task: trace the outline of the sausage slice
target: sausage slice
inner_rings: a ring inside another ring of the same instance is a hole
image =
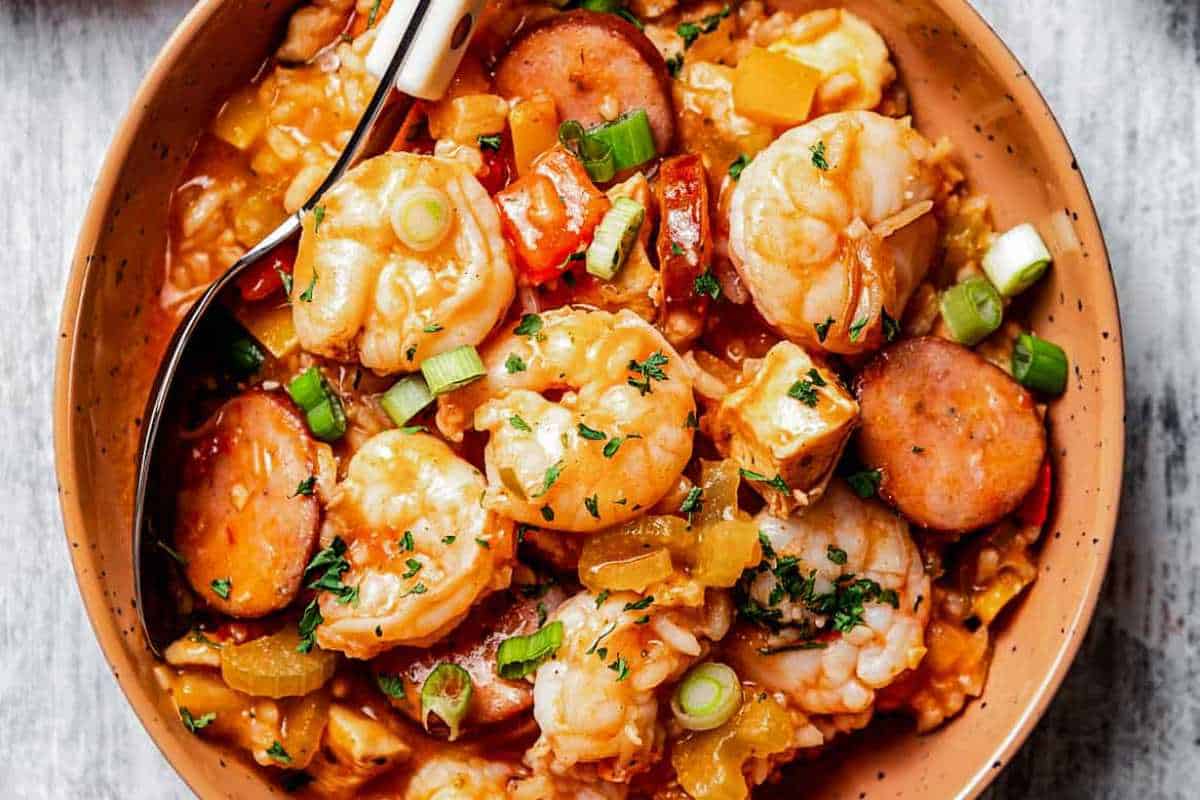
[[[586,127],[605,121],[601,109],[623,113],[641,108],[647,112],[659,154],[667,154],[674,140],[675,127],[670,75],[661,55],[650,40],[632,24],[613,14],[579,10],[554,16],[532,27],[519,37],[497,66],[494,76],[498,90],[505,98],[527,97],[535,91],[545,92],[554,99],[560,118],[577,120]]]
[[[880,495],[915,524],[941,532],[966,532],[992,524],[1013,511],[1033,487],[1046,452],[1046,433],[1031,395],[1010,376],[969,349],[936,336],[902,341],[879,354],[860,374],[855,387],[862,413],[857,449],[863,463],[882,472]]]
[[[477,605],[460,625],[446,638],[429,648],[398,647],[376,658],[371,663],[375,675],[402,679],[404,696],[387,695],[391,704],[415,721],[420,722],[421,688],[426,678],[442,662],[457,664],[468,672],[473,684],[472,696],[463,728],[473,730],[507,721],[529,710],[533,706],[532,685],[528,680],[507,680],[497,675],[496,656],[501,642],[510,637],[531,634],[538,629],[545,615],[553,611],[565,597],[561,589],[549,585],[543,594],[532,591],[510,591],[494,593]],[[388,686],[399,686],[393,679]]]
[[[206,425],[203,434],[192,441],[184,456],[180,489],[177,496],[174,537],[175,547],[186,560],[185,574],[192,587],[209,606],[234,617],[259,617],[283,608],[293,601],[299,591],[302,575],[317,540],[321,511],[314,484],[318,469],[318,446],[290,401],[277,394],[254,390],[226,402]]]

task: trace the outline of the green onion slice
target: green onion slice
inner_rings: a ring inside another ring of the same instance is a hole
[[[402,192],[393,205],[390,217],[393,229],[400,241],[412,250],[423,252],[435,248],[445,237],[451,225],[452,212],[449,198],[442,190],[431,187],[417,187]]]
[[[613,149],[608,143],[590,137],[577,120],[568,120],[561,124],[559,130],[559,141],[580,160],[594,183],[606,183],[614,178],[617,170],[615,164]]]
[[[414,417],[435,400],[424,380],[420,375],[411,375],[398,380],[380,399],[380,404],[391,420],[399,427],[403,427]]]
[[[1015,378],[1023,385],[1036,391],[1052,395],[1059,395],[1065,391],[1068,378],[1068,359],[1063,349],[1057,345],[1028,333],[1021,333],[1015,341],[1012,356],[1012,370]]]
[[[988,280],[977,277],[968,279],[946,291],[941,297],[941,313],[956,341],[968,346],[973,346],[999,328],[1003,317],[1003,305],[1000,295]]]
[[[230,360],[235,371],[241,374],[247,375],[254,373],[263,365],[265,357],[263,352],[254,341],[248,338],[239,338],[232,343],[230,353]]]
[[[636,239],[646,215],[646,210],[641,204],[629,198],[623,197],[616,199],[603,218],[587,251],[586,258],[586,272],[604,280],[611,280],[625,260]]]
[[[610,147],[613,154],[615,170],[619,172],[641,166],[657,156],[653,133],[647,113],[644,109],[637,109],[626,113],[614,120],[589,129],[586,134],[587,139],[605,143]]]
[[[1035,227],[1028,223],[1013,228],[995,240],[982,260],[983,270],[1002,296],[1012,297],[1027,290],[1045,274],[1052,260],[1050,252]]]
[[[345,434],[347,427],[347,420],[340,399],[335,395],[330,394],[326,399],[307,412],[306,417],[308,426],[314,435],[323,441],[330,442],[338,440]]]
[[[310,367],[290,382],[287,388],[287,392],[296,404],[307,413],[326,399],[329,395],[329,388],[319,369],[315,367]]]
[[[671,702],[671,708],[679,724],[688,730],[703,731],[715,729],[730,719],[740,706],[742,698],[741,684],[736,672],[727,665],[717,662],[706,662],[695,667],[687,673],[674,692]]]
[[[472,679],[465,669],[455,664],[442,662],[426,678],[421,688],[421,720],[427,732],[429,730],[428,715],[433,713],[448,726],[450,731],[449,740],[453,741],[458,738],[461,724],[467,713],[473,691]]]
[[[564,636],[562,621],[556,621],[542,627],[531,635],[509,637],[500,644],[497,653],[497,672],[501,677],[512,680],[522,678],[534,672],[540,665],[554,654],[562,644]]]
[[[454,390],[482,377],[486,374],[486,370],[475,348],[469,345],[465,345],[434,356],[423,361],[420,368],[431,394],[437,396]]]

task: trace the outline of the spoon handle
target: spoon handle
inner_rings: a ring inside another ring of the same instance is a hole
[[[409,50],[410,56],[391,82],[401,92],[420,99],[435,100],[443,95],[457,70],[484,6],[486,0],[438,0],[428,11],[426,18]],[[383,76],[405,32],[405,20],[417,11],[422,0],[395,0],[389,12],[380,23],[376,40],[366,59],[367,70],[377,76]]]

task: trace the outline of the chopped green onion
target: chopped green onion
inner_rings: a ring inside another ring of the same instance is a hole
[[[644,221],[646,212],[641,204],[629,198],[621,197],[616,199],[603,218],[587,251],[586,272],[604,280],[611,280],[626,259]]]
[[[444,239],[451,225],[452,210],[449,199],[443,191],[432,187],[417,187],[405,191],[396,199],[391,212],[391,223],[394,231],[402,243],[411,249],[421,252],[433,249]]]
[[[615,13],[623,9],[626,0],[584,0],[581,4],[581,8],[587,10],[603,13]]]
[[[240,338],[233,342],[231,346],[230,357],[233,368],[239,373],[248,375],[257,371],[264,363],[265,355],[255,342],[248,338]]]
[[[501,677],[512,680],[524,677],[534,672],[538,666],[552,656],[563,643],[563,623],[558,620],[547,625],[530,635],[509,637],[502,642],[497,651],[497,672]]]
[[[434,397],[459,388],[485,375],[486,370],[475,348],[468,344],[423,360],[420,367],[430,392]]]
[[[1015,378],[1023,385],[1036,391],[1052,395],[1059,395],[1065,391],[1068,378],[1068,359],[1063,349],[1057,345],[1028,333],[1021,333],[1015,341],[1012,356],[1012,370]]]
[[[306,413],[308,427],[317,438],[327,442],[335,441],[345,434],[347,427],[347,422],[340,399],[335,395],[330,394],[327,398]]]
[[[736,672],[727,665],[716,662],[706,662],[695,667],[687,673],[676,689],[671,702],[671,708],[679,724],[687,730],[702,731],[715,729],[730,719],[740,706],[742,697],[741,684]]]
[[[450,731],[449,741],[457,740],[460,731],[459,726],[467,713],[473,691],[473,684],[469,673],[459,665],[442,662],[428,675],[421,688],[421,720],[427,732],[429,714],[433,713],[447,725]]]
[[[398,426],[403,426],[435,400],[422,377],[418,375],[410,375],[399,380],[381,397],[380,404],[391,420]]]
[[[607,142],[590,138],[577,120],[567,120],[559,126],[559,141],[580,160],[594,183],[605,183],[615,178],[616,170],[613,149]]]
[[[319,369],[315,367],[310,367],[290,382],[287,388],[287,392],[296,404],[306,412],[314,408],[328,397],[329,390],[324,378]]]
[[[1002,296],[1012,297],[1027,290],[1043,276],[1051,263],[1052,257],[1043,240],[1034,226],[1030,224],[1023,224],[1008,231],[994,241],[982,260],[983,270]]]
[[[604,142],[612,151],[615,169],[619,172],[641,166],[657,156],[657,151],[653,136],[653,131],[646,111],[639,108],[621,115],[613,121],[601,124],[588,130],[585,137],[590,141]]]
[[[967,346],[973,346],[998,329],[1002,321],[1003,309],[1001,297],[989,281],[977,277],[968,279],[946,291],[941,298],[941,313],[955,340]]]

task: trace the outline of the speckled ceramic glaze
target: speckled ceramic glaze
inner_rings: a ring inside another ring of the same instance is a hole
[[[902,722],[879,722],[762,796],[793,797],[798,785],[809,798],[949,798],[976,796],[1006,763],[1043,713],[1085,635],[1107,563],[1119,500],[1123,449],[1123,366],[1117,305],[1101,232],[1081,175],[1048,107],[1013,56],[964,0],[857,0],[841,3],[874,23],[888,41],[912,99],[918,127],[931,138],[949,135],[974,186],[991,197],[998,228],[1032,219],[1047,236],[1056,265],[1031,298],[1030,317],[1039,332],[1063,345],[1073,361],[1068,394],[1050,408],[1050,428],[1057,487],[1037,581],[1002,625],[985,694],[954,721],[931,735],[918,737]],[[243,758],[186,733],[152,679],[153,658],[141,637],[132,597],[130,520],[134,464],[141,413],[155,366],[169,332],[156,300],[164,271],[168,199],[195,139],[228,91],[250,79],[295,3],[282,0],[202,0],[183,22],[152,67],[109,151],[81,232],[62,313],[55,396],[55,438],[62,511],[81,594],[113,673],[155,742],[192,788],[203,798],[256,798],[278,793]],[[838,3],[796,2],[781,4],[804,10]]]

